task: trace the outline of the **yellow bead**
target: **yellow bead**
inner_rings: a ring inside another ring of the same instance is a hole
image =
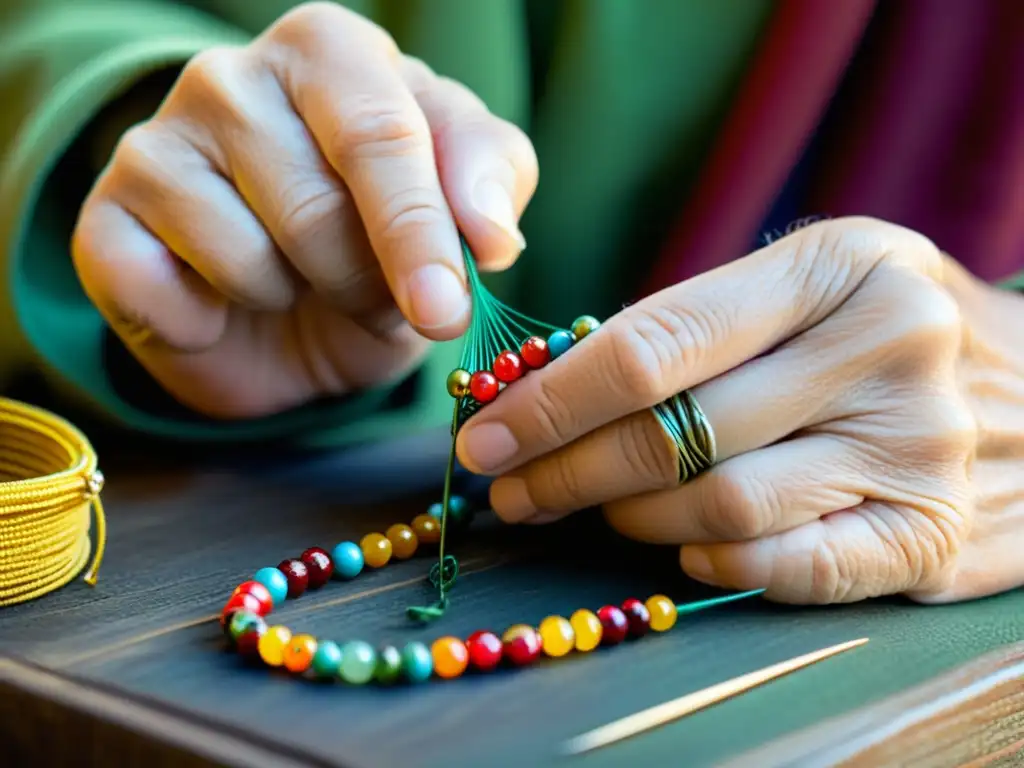
[[[440,524],[437,518],[425,513],[417,516],[412,521],[411,526],[419,541],[425,543],[437,543],[440,538]]]
[[[300,673],[309,668],[317,649],[317,641],[313,636],[306,634],[300,634],[292,637],[285,647],[282,656],[283,664],[290,672]]]
[[[372,533],[365,536],[360,543],[360,547],[363,553],[365,564],[370,567],[377,568],[382,567],[388,563],[392,555],[392,545],[388,538],[379,533]]]
[[[416,535],[412,528],[404,524],[399,523],[391,526],[386,533],[386,537],[391,543],[393,556],[397,559],[404,560],[413,556],[417,549],[418,545],[418,540]]]
[[[575,634],[571,623],[565,618],[558,616],[549,616],[542,621],[539,627],[539,633],[541,637],[543,651],[550,657],[561,657],[573,650],[575,646]]]
[[[450,396],[457,399],[463,398],[470,394],[470,386],[471,376],[470,372],[464,369],[455,369],[449,375],[447,379],[447,390]]]
[[[586,652],[593,650],[600,645],[603,634],[603,627],[599,618],[592,612],[584,609],[580,609],[573,613],[569,620],[575,635],[575,647],[577,651]]]
[[[267,665],[276,667],[282,665],[286,647],[291,639],[292,633],[286,626],[276,625],[268,628],[266,632],[259,639],[257,648],[260,657]]]
[[[585,315],[576,319],[573,324],[571,330],[577,342],[581,340],[591,333],[592,333],[600,327],[600,322],[592,316]]]
[[[673,601],[664,595],[654,595],[647,599],[645,605],[650,615],[650,627],[652,631],[661,632],[669,630],[675,625],[677,618],[677,609]]]

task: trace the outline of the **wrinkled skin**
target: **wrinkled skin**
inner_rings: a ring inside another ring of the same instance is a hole
[[[681,545],[682,569],[706,583],[739,589],[766,588],[768,598],[795,603],[845,602],[901,592],[923,602],[946,602],[993,594],[1024,582],[1024,298],[977,282],[922,235],[882,222],[853,218],[813,224],[729,265],[669,288],[621,311],[562,358],[518,383],[471,420],[459,435],[459,456],[468,468],[497,477],[490,494],[496,512],[508,522],[548,522],[576,510],[602,504],[609,522],[626,536],[649,542]],[[710,471],[679,487],[674,449],[647,408],[685,388],[694,392],[716,433],[718,462]]]

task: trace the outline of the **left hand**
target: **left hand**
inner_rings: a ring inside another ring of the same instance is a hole
[[[602,504],[610,524],[627,536],[654,543],[681,544],[682,569],[697,579],[723,588],[766,588],[769,599],[800,603],[845,602],[899,592],[924,602],[946,602],[990,595],[1024,583],[1024,298],[981,284],[921,235],[883,222],[845,218],[811,225],[747,257],[655,294],[623,310],[561,358],[510,387],[469,422],[458,437],[459,458],[469,470],[498,477],[491,489],[492,506],[506,522],[546,522],[580,509]],[[687,388],[695,395],[717,437],[717,465],[685,484],[677,485],[676,453],[649,408]]]

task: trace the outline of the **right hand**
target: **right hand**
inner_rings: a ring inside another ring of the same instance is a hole
[[[310,3],[291,11],[247,47],[210,49],[191,60],[153,118],[126,131],[82,208],[72,243],[74,262],[85,292],[138,360],[172,396],[200,413],[221,418],[251,418],[275,413],[325,395],[337,395],[396,379],[421,361],[429,340],[455,339],[467,325],[469,304],[457,231],[463,232],[483,270],[510,267],[524,246],[517,222],[537,184],[537,161],[529,140],[516,127],[492,115],[468,89],[429,70],[423,63],[401,54],[387,33],[363,18],[332,3]]]

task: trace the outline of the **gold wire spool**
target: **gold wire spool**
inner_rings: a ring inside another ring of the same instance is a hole
[[[0,607],[30,601],[66,585],[83,570],[92,550],[90,531],[93,510],[96,518],[95,552],[84,581],[95,586],[104,551],[106,534],[105,518],[100,498],[104,478],[97,466],[97,455],[86,437],[67,421],[45,410],[6,398],[0,398]]]

